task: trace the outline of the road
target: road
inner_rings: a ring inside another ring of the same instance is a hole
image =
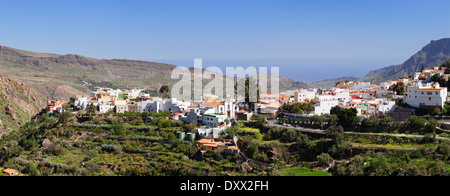
[[[344,132],[346,133],[364,135],[375,135],[394,136],[398,137],[417,138],[421,138],[426,137],[423,135],[419,135],[403,134],[399,134],[381,133],[369,133],[351,132]],[[316,133],[319,134],[326,134],[326,131],[324,130],[319,129],[315,129],[299,127],[287,126],[280,125],[276,125],[274,126],[285,128],[293,129],[298,130],[302,132]],[[436,136],[436,139],[445,140],[450,140],[449,138],[438,136]]]

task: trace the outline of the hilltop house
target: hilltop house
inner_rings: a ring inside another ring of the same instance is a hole
[[[99,112],[102,113],[106,113],[111,110],[114,111],[115,106],[113,105],[107,104],[109,105],[103,104],[100,105],[99,103],[98,108]]]
[[[74,95],[73,97],[75,101],[74,102],[75,107],[76,107],[81,110],[84,110],[89,104],[89,100],[92,98],[88,96],[78,95]]]
[[[227,115],[219,113],[208,113],[203,115],[202,120],[203,125],[211,127],[215,127],[219,126],[224,123],[225,123],[225,119],[227,119]]]
[[[335,92],[337,91],[331,91],[327,93],[329,94],[324,94],[316,96],[316,101],[315,110],[314,114],[318,115],[325,114],[330,114],[331,108],[332,108],[339,105],[346,105],[346,104],[350,99],[350,93],[347,91]]]
[[[20,171],[14,170],[16,169],[6,168],[8,169],[4,169],[3,172],[9,176],[14,176],[21,175]]]
[[[62,106],[67,103],[68,103],[68,101],[60,100],[59,101],[49,100],[47,106],[47,113],[51,114],[57,112],[55,113],[59,113],[63,112],[63,108]]]
[[[297,92],[294,92],[294,98],[293,102],[305,102],[310,101],[315,99],[316,95],[316,89],[312,90],[305,90],[303,89]]]
[[[425,83],[415,82],[412,86],[408,86],[407,89],[404,100],[409,105],[418,108],[425,108],[430,109],[437,108],[441,109],[444,107],[447,96],[447,87],[440,87],[438,83],[430,84],[432,83],[423,84]]]
[[[204,138],[196,142],[199,148],[206,145],[207,149],[214,151],[220,150],[224,150],[225,153],[230,154],[239,153],[239,149],[238,148],[232,139],[227,139],[209,138]]]
[[[273,101],[277,101],[282,104],[283,103],[289,103],[290,98],[291,97],[286,95],[280,94],[261,94],[260,97],[260,101],[265,102]]]
[[[163,112],[168,112],[172,111],[174,113],[182,112],[186,110],[191,104],[190,102],[184,101],[180,101],[174,98],[170,99],[165,99],[167,100],[158,99],[154,100],[148,105],[150,113],[151,112],[158,112],[156,113]]]
[[[214,100],[210,100],[212,101],[202,102],[198,103],[198,108],[200,109],[200,113],[205,114],[212,113],[216,113],[225,114],[227,118],[235,118],[236,114],[236,112],[240,110],[239,109],[238,105],[230,101],[226,101],[222,102]]]

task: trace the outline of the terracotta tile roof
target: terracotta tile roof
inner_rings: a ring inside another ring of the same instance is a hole
[[[2,171],[8,174],[19,173],[21,172],[18,171],[13,169],[8,168],[6,169],[5,169]]]
[[[280,98],[284,98],[288,97],[288,96],[280,94],[261,94],[260,97],[269,97]]]
[[[339,105],[339,107],[347,109],[356,108],[361,108],[358,106],[347,106]]]
[[[374,91],[361,91],[361,93],[377,93]]]
[[[220,102],[215,100],[210,100],[212,101],[208,101],[200,104],[203,105],[209,105],[207,106],[217,107],[223,103],[224,102]]]
[[[419,89],[419,91],[440,91],[444,88],[421,88],[423,89]]]
[[[241,110],[237,112],[239,113],[249,113],[245,110],[241,109]]]

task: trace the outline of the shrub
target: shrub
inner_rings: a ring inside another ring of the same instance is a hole
[[[101,147],[102,150],[110,153],[116,152],[118,149],[118,147],[116,145],[102,144]]]
[[[137,119],[133,121],[132,124],[132,125],[137,126],[145,124],[143,123],[145,122],[141,119]]]
[[[334,161],[332,157],[328,154],[326,153],[322,153],[322,154],[317,156],[317,162],[319,166],[328,166]]]

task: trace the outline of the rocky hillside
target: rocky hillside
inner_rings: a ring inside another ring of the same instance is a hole
[[[349,81],[356,81],[359,79],[356,77],[349,76],[351,77],[341,77],[333,79],[329,79],[316,82],[312,83],[308,83],[309,86],[313,88],[332,88],[336,86],[336,82],[344,81],[348,80]]]
[[[23,124],[28,121],[32,117],[46,107],[47,101],[38,93],[33,89],[21,83],[12,80],[0,74],[0,137],[5,133],[19,128]]]
[[[141,61],[114,59],[110,60],[102,59],[97,59],[70,54],[66,55],[62,55],[43,53],[39,53],[21,50],[16,49],[4,46],[0,46],[0,68],[3,74],[15,80],[20,81],[29,86],[34,88],[40,92],[46,97],[52,99],[66,99],[76,93],[87,93],[96,86],[122,88],[126,88],[137,87],[153,89],[159,88],[163,84],[171,84],[176,82],[170,79],[171,72],[176,66],[174,65]]]
[[[365,78],[362,78],[359,80],[370,81],[377,83],[384,82],[385,80],[389,80],[396,79],[400,77],[406,77],[415,72],[421,70],[422,64],[426,68],[430,68],[436,66],[438,66],[447,61],[450,60],[450,38],[440,39],[442,40],[433,41],[402,64],[398,65],[394,65],[380,69],[371,71],[367,74]]]

